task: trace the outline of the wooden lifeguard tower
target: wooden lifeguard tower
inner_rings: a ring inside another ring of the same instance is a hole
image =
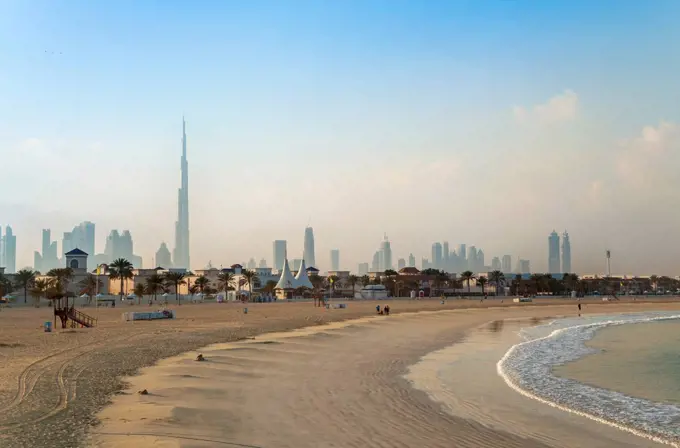
[[[75,309],[75,303],[70,304],[68,295],[66,294],[59,293],[47,298],[53,303],[54,317],[54,325],[56,329],[56,320],[59,316],[63,329],[67,328],[79,328],[86,327],[88,328],[96,326],[97,319]]]
[[[75,295],[73,298],[73,303],[70,303],[69,293],[65,285],[69,278],[72,278],[74,274],[80,274],[87,272],[87,258],[88,254],[77,248],[65,254],[67,267],[58,270],[57,285],[47,297],[52,303],[54,314],[54,325],[56,329],[56,320],[58,316],[63,328],[67,328],[92,327],[96,326],[97,319],[75,309]]]

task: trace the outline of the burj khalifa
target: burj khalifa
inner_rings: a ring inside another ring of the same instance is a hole
[[[183,116],[182,156],[181,159],[181,185],[178,191],[178,216],[175,227],[175,245],[173,253],[173,266],[177,268],[183,268],[190,269],[189,238],[189,221],[188,180],[187,145],[186,128],[186,124]]]

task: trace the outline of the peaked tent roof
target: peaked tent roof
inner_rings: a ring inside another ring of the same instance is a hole
[[[290,269],[287,257],[284,262],[284,266],[282,271],[281,276],[275,288],[276,289],[293,289],[296,287],[297,283],[290,270]]]
[[[74,249],[66,253],[65,255],[83,255],[87,256],[88,254],[85,252],[77,248]]]
[[[307,270],[305,266],[305,262],[303,258],[301,264],[301,265],[295,278],[295,288],[305,287],[313,290],[313,286],[307,274]]]

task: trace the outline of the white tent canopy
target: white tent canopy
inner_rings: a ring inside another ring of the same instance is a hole
[[[282,271],[281,276],[275,288],[276,289],[294,289],[296,286],[296,281],[292,274],[289,265],[287,257],[284,262],[284,266]]]
[[[309,289],[313,289],[313,286],[308,276],[306,271],[306,267],[304,258],[303,257],[300,268],[295,278],[295,287],[297,288],[304,287]]]

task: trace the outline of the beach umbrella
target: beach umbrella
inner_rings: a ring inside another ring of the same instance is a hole
[[[162,293],[162,297],[168,297],[169,296],[168,293],[164,293],[163,295]]]
[[[88,298],[89,296],[89,295],[84,293],[84,294],[81,295],[80,298]]]
[[[14,298],[11,294],[8,294],[2,297],[2,298],[6,300],[10,300]]]
[[[103,296],[103,294],[99,293],[95,296],[98,298],[104,297]]]

